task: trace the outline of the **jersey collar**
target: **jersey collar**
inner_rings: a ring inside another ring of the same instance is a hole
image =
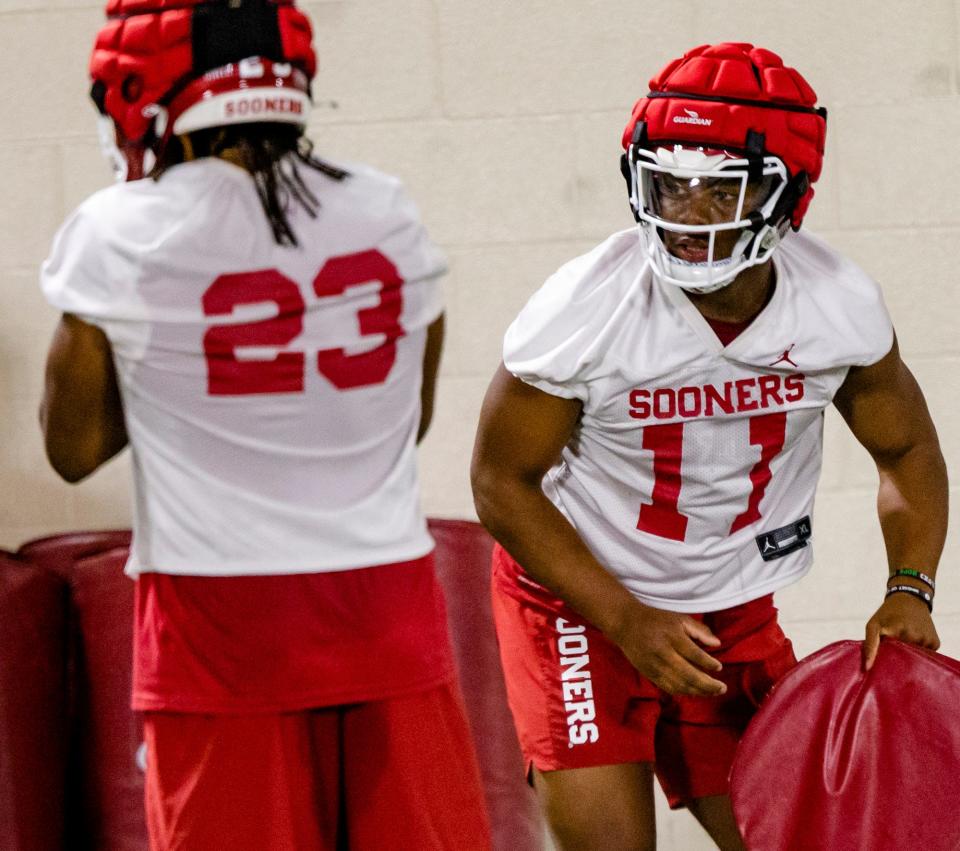
[[[739,360],[738,355],[748,348],[751,338],[770,321],[770,316],[776,316],[784,299],[784,293],[787,287],[787,279],[782,265],[775,254],[771,259],[776,273],[776,285],[772,296],[764,307],[751,322],[728,346],[724,346],[706,320],[682,290],[678,287],[661,282],[654,274],[655,283],[683,316],[687,323],[710,353],[732,360]]]

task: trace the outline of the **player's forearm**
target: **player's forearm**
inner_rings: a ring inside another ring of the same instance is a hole
[[[73,383],[55,375],[48,375],[47,388],[39,411],[46,453],[51,466],[65,480],[72,483],[80,481],[124,449],[128,442],[122,406],[116,385],[112,382]]]
[[[122,403],[108,340],[101,330],[65,313],[55,332],[47,361],[44,396],[40,407],[40,422],[48,458],[55,471],[68,482],[78,482],[123,449],[128,444]]]
[[[91,427],[91,420],[87,419],[78,428],[75,417],[71,417],[68,411],[52,410],[45,404],[41,409],[40,417],[47,457],[54,470],[65,480],[72,483],[78,482],[90,474],[125,448],[128,440],[123,420],[103,416],[102,420]]]
[[[944,545],[948,514],[948,484],[946,468],[939,446],[934,439],[916,445],[895,459],[878,464],[880,479],[878,495],[878,511],[891,571],[901,568],[912,568],[933,576]]]
[[[566,518],[544,495],[538,484],[514,480],[475,470],[473,477],[474,499],[479,518],[493,536],[517,561],[534,580],[546,587],[615,641],[629,619],[640,616],[643,607],[618,580],[597,561]]]
[[[442,351],[444,336],[444,315],[442,315],[428,327],[423,361],[421,391],[421,412],[416,441],[419,445],[427,433],[433,418],[435,391]]]

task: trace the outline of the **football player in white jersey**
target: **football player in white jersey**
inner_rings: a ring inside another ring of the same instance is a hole
[[[433,574],[432,543],[419,504],[415,452],[429,423],[443,328],[439,284],[445,265],[398,180],[361,165],[334,165],[316,158],[304,136],[316,63],[309,21],[291,0],[230,1],[112,0],[92,58],[93,96],[103,115],[104,139],[123,181],[87,199],[60,229],[42,273],[43,292],[64,313],[50,351],[41,417],[50,463],[69,482],[84,478],[130,443],[135,477],[134,535],[127,572],[137,579],[133,708],[144,712],[147,749],[146,809],[152,849],[281,851],[351,848],[484,849],[490,846],[482,790],[453,668],[442,596]]]
[[[864,665],[871,667],[883,634],[935,649],[939,642],[931,617],[933,584],[946,530],[947,486],[943,457],[920,388],[901,359],[879,288],[860,269],[800,227],[821,168],[827,116],[807,82],[771,52],[743,43],[696,47],[663,69],[636,105],[623,137],[623,171],[638,224],[562,267],[536,292],[505,334],[504,360],[485,399],[473,461],[473,484],[478,515],[502,545],[494,555],[494,605],[510,701],[530,773],[560,848],[647,849],[656,845],[651,778],[656,773],[673,806],[688,806],[722,849],[742,848],[729,804],[727,776],[738,738],[765,692],[797,661],[777,622],[772,593],[804,575],[811,565],[813,500],[821,459],[823,410],[832,402],[876,462],[880,479],[878,510],[889,562],[888,593],[866,627]]]

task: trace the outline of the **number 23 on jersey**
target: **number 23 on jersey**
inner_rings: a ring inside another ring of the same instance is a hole
[[[296,339],[302,335],[306,305],[299,284],[275,269],[221,275],[205,292],[201,301],[206,317],[230,316],[238,306],[271,303],[277,305],[277,314],[267,319],[250,322],[213,325],[205,333],[203,343],[207,367],[207,390],[211,396],[234,396],[304,392],[307,365],[305,352],[295,350]],[[362,336],[381,335],[386,339],[370,351],[348,356],[342,348],[319,350],[315,367],[336,389],[345,390],[384,383],[396,361],[397,341],[404,333],[399,321],[403,306],[402,279],[393,263],[376,249],[327,259],[312,282],[313,293],[320,298],[342,296],[348,288],[376,281],[380,284],[378,304],[357,311],[359,330]],[[281,349],[273,358],[238,358],[237,348],[266,347]]]

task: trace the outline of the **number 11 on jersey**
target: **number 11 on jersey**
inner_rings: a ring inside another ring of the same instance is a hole
[[[654,483],[650,503],[641,504],[637,527],[641,531],[671,540],[684,541],[689,518],[681,513],[678,508],[682,485],[682,468],[683,440],[685,423],[681,422],[649,426],[643,428],[642,448],[653,453]],[[761,519],[760,504],[772,476],[770,464],[783,448],[786,436],[786,411],[751,417],[749,423],[749,440],[751,445],[759,447],[761,455],[750,472],[751,489],[746,509],[733,520],[729,535]]]

